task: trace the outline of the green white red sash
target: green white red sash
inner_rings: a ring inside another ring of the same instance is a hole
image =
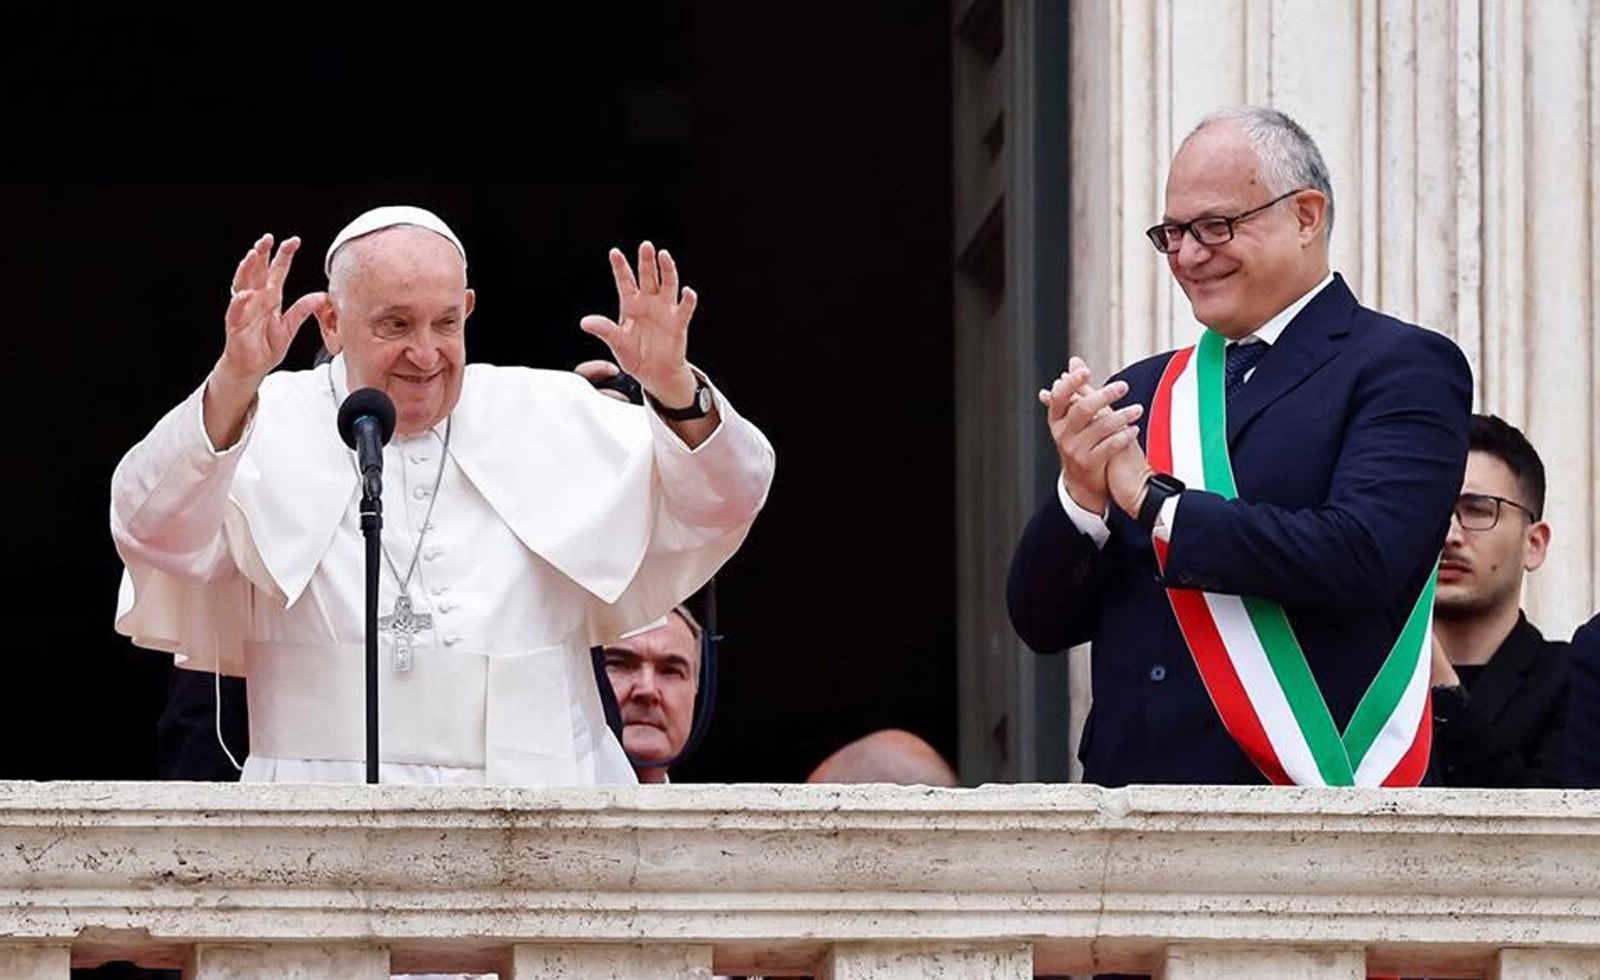
[[[1208,692],[1228,732],[1269,779],[1276,784],[1346,786],[1416,786],[1427,766],[1431,737],[1429,695],[1431,618],[1436,572],[1427,581],[1400,634],[1342,735],[1337,729],[1282,606],[1259,598],[1168,588],[1169,600]],[[1186,486],[1237,498],[1227,445],[1224,388],[1225,339],[1208,330],[1196,346],[1176,352],[1167,365],[1154,399],[1148,425],[1147,458],[1155,469],[1176,475]],[[1157,559],[1164,572],[1169,548],[1164,526],[1152,537]]]

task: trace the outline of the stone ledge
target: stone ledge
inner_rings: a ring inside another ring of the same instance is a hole
[[[394,949],[397,968],[488,964],[514,943],[666,943],[715,946],[721,971],[811,969],[835,942],[1026,942],[1047,972],[1150,967],[1167,944],[1189,942],[1365,947],[1375,964],[1426,962],[1482,972],[1501,948],[1600,949],[1600,792],[1331,790],[1217,787],[988,786],[964,791],[877,786],[678,786],[544,791],[494,788],[0,782],[0,937],[74,944],[74,962],[131,957],[170,964],[191,944],[305,939],[379,942]]]

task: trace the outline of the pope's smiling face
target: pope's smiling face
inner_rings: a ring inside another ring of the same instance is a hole
[[[429,429],[450,414],[459,399],[465,366],[464,327],[476,301],[473,291],[466,286],[465,263],[455,246],[442,236],[415,226],[396,226],[351,241],[339,250],[333,260],[329,286],[330,316],[321,324],[324,343],[332,353],[344,353],[348,388],[374,387],[386,392],[396,405],[398,434],[413,435]]]
[[[1170,271],[1191,302],[1196,320],[1230,339],[1248,336],[1322,280],[1328,272],[1322,195],[1309,189],[1234,224],[1234,239],[1219,245],[1205,246],[1186,233],[1178,249],[1167,256]],[[1231,216],[1254,209],[1292,188],[1273,189],[1261,178],[1258,154],[1241,129],[1227,122],[1212,124],[1189,137],[1174,158],[1167,181],[1165,221],[1184,223],[1206,216]]]

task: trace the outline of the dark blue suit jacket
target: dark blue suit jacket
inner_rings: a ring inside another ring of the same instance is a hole
[[[1440,551],[1464,471],[1471,400],[1471,374],[1461,351],[1447,338],[1361,307],[1339,276],[1290,322],[1228,409],[1228,437],[1240,500],[1189,490],[1178,498],[1166,579],[1176,586],[1267,598],[1285,607],[1336,722],[1342,730],[1397,635]],[[1075,528],[1053,495],[1030,522],[1014,555],[1007,589],[1013,627],[1034,651],[1048,654],[1092,639],[1093,706],[1080,747],[1086,781],[1109,785],[1136,783],[1257,783],[1266,781],[1222,727],[1176,625],[1146,532],[1113,505],[1109,540],[1102,550]],[[1137,363],[1116,376],[1130,384],[1125,400],[1148,406],[1170,352]]]

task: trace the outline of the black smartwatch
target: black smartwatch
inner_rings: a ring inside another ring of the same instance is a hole
[[[1148,532],[1153,532],[1159,512],[1167,499],[1184,491],[1186,487],[1184,483],[1173,476],[1165,473],[1155,472],[1150,477],[1146,486],[1146,491],[1136,519],[1138,524]]]
[[[663,405],[646,391],[645,396],[653,407],[663,418],[674,421],[689,421],[704,418],[710,413],[713,403],[712,391],[703,378],[696,375],[697,384],[692,403],[685,408],[671,408]]]

